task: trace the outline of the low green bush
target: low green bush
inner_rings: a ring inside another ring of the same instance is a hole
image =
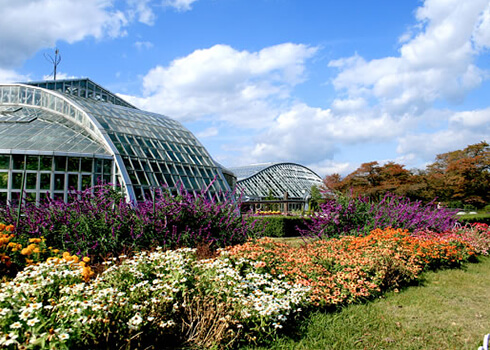
[[[488,214],[480,214],[462,215],[458,217],[458,220],[463,224],[482,223],[489,224],[490,226],[490,214],[486,213]]]
[[[291,237],[300,236],[298,229],[303,230],[307,228],[305,221],[308,222],[312,220],[308,218],[285,216],[265,216],[261,217],[250,217],[247,219],[251,222],[256,221],[253,230],[255,236],[270,237]]]

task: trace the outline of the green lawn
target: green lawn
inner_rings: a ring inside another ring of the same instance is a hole
[[[397,293],[392,292],[377,300],[359,305],[352,305],[337,312],[315,312],[300,327],[298,339],[283,337],[264,347],[246,347],[242,349],[302,349],[306,350],[321,349],[457,349],[469,349],[476,350],[482,343],[484,335],[490,332],[490,258],[480,258],[480,263],[468,264],[465,268],[425,273],[420,285],[409,287]]]

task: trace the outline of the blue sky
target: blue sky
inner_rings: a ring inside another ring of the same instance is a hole
[[[44,57],[59,47],[62,58],[57,78],[88,77],[138,106],[179,120],[197,136],[217,161],[228,167],[264,162],[291,161],[310,167],[322,176],[337,172],[345,175],[366,161],[399,162],[409,168],[421,168],[434,160],[436,154],[463,148],[467,145],[490,139],[490,82],[490,0],[427,0],[423,1],[351,0],[335,1],[305,0],[83,0],[0,0],[2,15],[0,28],[0,82],[48,79],[53,69]]]

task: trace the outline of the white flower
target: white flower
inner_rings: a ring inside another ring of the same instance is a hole
[[[37,318],[34,318],[29,320],[28,319],[27,324],[28,326],[32,327],[37,323],[41,321]]]
[[[67,333],[62,333],[58,335],[58,337],[61,341],[65,341],[65,340],[69,339],[69,334]]]
[[[5,336],[4,341],[4,345],[8,346],[12,344],[16,344],[19,343],[15,340],[18,338],[18,335],[14,333],[9,333],[9,334]]]
[[[10,325],[10,328],[15,329],[21,328],[22,326],[22,324],[21,323],[17,321]]]
[[[139,329],[140,326],[143,321],[143,320],[139,313],[137,313],[129,320],[128,325],[130,329]]]

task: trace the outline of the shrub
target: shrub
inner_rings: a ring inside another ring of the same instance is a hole
[[[490,214],[474,214],[472,215],[462,215],[458,216],[458,221],[462,223],[463,225],[467,224],[471,224],[480,223],[490,224]]]
[[[56,200],[48,199],[38,205],[27,203],[22,207],[22,215],[15,234],[24,237],[45,237],[47,244],[78,255],[89,255],[99,258],[110,255],[116,256],[124,252],[136,251],[158,245],[168,248],[188,246],[194,247],[201,243],[209,244],[213,249],[246,241],[249,228],[254,223],[248,223],[241,216],[235,204],[230,198],[220,202],[217,198],[209,199],[206,192],[194,195],[183,190],[180,196],[175,197],[166,192],[157,192],[155,200],[143,202],[136,205],[126,202],[119,193],[110,186],[98,186],[81,192],[73,192],[68,203]],[[17,216],[17,209],[9,206],[0,207],[0,220],[11,223]]]
[[[438,231],[443,231],[456,225],[455,212],[445,208],[438,209],[434,202],[424,205],[419,201],[412,201],[408,198],[387,194],[378,202],[373,202],[366,198],[358,198],[352,199],[341,195],[320,205],[320,211],[311,216],[312,223],[307,224],[308,230],[303,230],[302,234],[320,237],[337,237],[341,235],[364,235],[377,228],[402,228],[413,232],[428,229]]]
[[[266,216],[268,217],[250,217],[246,219],[250,222],[254,224],[253,232],[253,236],[262,237],[292,237],[299,236],[301,231],[307,229],[305,223],[310,221],[308,218],[306,219],[299,217],[280,216],[272,217]]]

